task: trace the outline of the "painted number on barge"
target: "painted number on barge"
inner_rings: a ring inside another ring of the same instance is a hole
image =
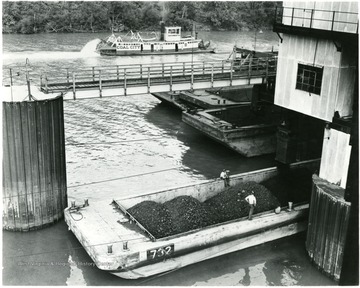
[[[151,249],[152,250],[147,250],[147,259],[149,260],[153,260],[160,259],[171,256],[174,252],[174,244],[171,244],[169,245],[157,248]]]

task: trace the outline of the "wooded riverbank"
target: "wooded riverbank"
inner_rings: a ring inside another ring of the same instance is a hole
[[[199,30],[230,30],[245,31],[261,29],[265,30],[271,28],[275,7],[280,6],[282,2],[262,1],[250,1],[244,2],[238,1],[230,2],[226,1],[192,2],[181,1],[165,2],[108,1],[35,1],[3,1],[2,33],[14,33],[29,34],[45,32],[53,33],[62,32],[76,33],[81,32],[94,32],[138,30],[158,30],[160,21],[164,21],[166,25],[170,26],[174,25],[182,27],[184,31],[191,31],[194,22]]]

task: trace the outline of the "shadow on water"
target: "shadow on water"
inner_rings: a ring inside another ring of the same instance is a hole
[[[182,163],[184,167],[188,167],[189,171],[194,174],[200,174],[209,179],[219,177],[220,172],[225,168],[229,170],[231,174],[236,174],[275,166],[276,162],[273,154],[266,155],[255,157],[247,158],[203,134],[199,131],[181,121],[181,111],[164,103],[160,103],[148,112],[145,119],[165,131],[166,134],[170,135],[188,147],[182,158]],[[218,173],[213,171],[220,171]]]

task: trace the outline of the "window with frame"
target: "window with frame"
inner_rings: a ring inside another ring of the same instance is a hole
[[[323,67],[308,65],[298,63],[298,67],[296,85],[296,89],[301,90],[319,95],[320,95],[321,91],[322,80],[323,74]]]

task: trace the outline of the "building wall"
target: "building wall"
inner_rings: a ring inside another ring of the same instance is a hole
[[[341,117],[352,115],[352,100],[355,78],[355,68],[352,55],[348,55],[348,51],[345,46],[342,52],[338,52],[334,43],[330,40],[283,34],[283,43],[280,44],[277,70],[275,96],[274,103],[282,107],[302,113],[327,121],[331,122],[335,111],[339,111]],[[300,90],[295,89],[297,75],[298,63],[310,65],[324,66],[321,90],[321,94],[319,95]]]
[[[320,167],[319,177],[326,180],[331,183],[336,184],[345,189],[346,188],[347,176],[350,158],[351,148],[349,144],[350,139],[350,135],[333,129],[325,129],[321,160]]]

